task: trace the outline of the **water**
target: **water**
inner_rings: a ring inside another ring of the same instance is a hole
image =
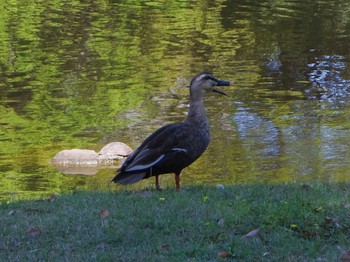
[[[10,2],[0,8],[1,25],[0,30],[0,200],[29,198],[79,189],[107,189],[107,181],[114,176],[115,170],[103,169],[94,176],[72,176],[61,174],[50,164],[50,160],[59,150],[77,148],[98,150],[111,141],[122,141],[134,148],[149,134],[163,124],[182,120],[188,108],[188,84],[194,74],[203,70],[211,70],[217,77],[236,82],[233,87],[225,88],[230,97],[207,94],[206,104],[212,128],[212,141],[205,154],[182,174],[182,185],[203,184],[207,185],[261,182],[322,181],[350,182],[350,71],[349,67],[350,33],[350,3],[346,1],[198,1],[153,1],[134,2],[116,1],[42,1]],[[174,175],[163,175],[161,181],[162,186],[174,186]],[[152,178],[130,188],[148,187],[154,183]],[[113,185],[108,189],[117,190],[121,187]]]

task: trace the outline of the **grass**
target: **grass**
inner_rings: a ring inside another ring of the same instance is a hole
[[[78,192],[42,200],[22,201],[0,205],[0,261],[7,261],[339,261],[344,260],[346,251],[350,250],[350,195],[349,184],[315,184],[310,186],[294,184],[284,185],[258,185],[230,186],[223,189],[204,187],[187,187],[176,193],[173,189],[167,189],[160,192],[150,190],[129,192]]]

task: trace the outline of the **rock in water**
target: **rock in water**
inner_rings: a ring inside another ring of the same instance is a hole
[[[98,160],[101,161],[121,160],[131,154],[132,150],[129,146],[121,142],[111,142],[105,146],[99,151],[98,155]]]
[[[132,152],[131,148],[125,144],[120,142],[112,142],[103,147],[99,153],[96,153],[94,150],[78,149],[63,150],[55,155],[51,162],[59,171],[65,174],[74,174],[93,175],[97,173],[100,168],[117,168],[120,166],[115,166],[115,160],[122,160]]]
[[[56,154],[54,158],[51,161],[52,164],[71,165],[96,165],[98,164],[97,157],[98,159],[98,155],[94,150],[78,149],[73,149],[69,150],[63,150]]]

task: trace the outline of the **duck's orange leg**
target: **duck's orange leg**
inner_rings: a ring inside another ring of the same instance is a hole
[[[180,189],[180,174],[175,174],[176,189],[178,192]]]

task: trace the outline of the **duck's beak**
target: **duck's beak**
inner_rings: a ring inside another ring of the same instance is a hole
[[[231,82],[229,81],[221,80],[217,80],[217,86],[230,86],[231,84]],[[219,89],[215,88],[213,88],[213,91],[226,96],[228,95],[223,91]]]

